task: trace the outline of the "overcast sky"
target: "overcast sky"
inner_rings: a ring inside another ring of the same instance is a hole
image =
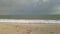
[[[60,14],[60,0],[0,0],[0,15],[23,15],[27,14],[25,15],[34,14],[40,14],[41,15],[42,14],[46,15],[44,14]]]

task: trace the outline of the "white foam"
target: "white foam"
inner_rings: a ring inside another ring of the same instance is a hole
[[[45,20],[33,19],[0,19],[0,22],[7,22],[18,23],[60,23],[60,20]]]

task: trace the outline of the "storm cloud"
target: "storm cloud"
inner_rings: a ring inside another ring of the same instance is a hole
[[[0,0],[0,15],[23,15],[27,14],[25,15],[30,14],[34,14],[32,15],[37,14],[45,14],[43,15],[48,14],[50,15],[51,13],[51,15],[54,14],[60,14],[60,0]]]

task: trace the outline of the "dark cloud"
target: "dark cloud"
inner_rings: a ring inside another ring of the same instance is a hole
[[[60,14],[60,8],[57,7],[60,7],[60,0],[0,0],[0,15],[15,15],[13,14],[18,15],[25,14],[23,15],[28,14]]]

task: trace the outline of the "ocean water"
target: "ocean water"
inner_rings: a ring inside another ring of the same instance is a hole
[[[13,23],[60,23],[60,20],[44,20],[40,19],[42,20],[38,19],[0,19],[0,22],[4,22]]]

